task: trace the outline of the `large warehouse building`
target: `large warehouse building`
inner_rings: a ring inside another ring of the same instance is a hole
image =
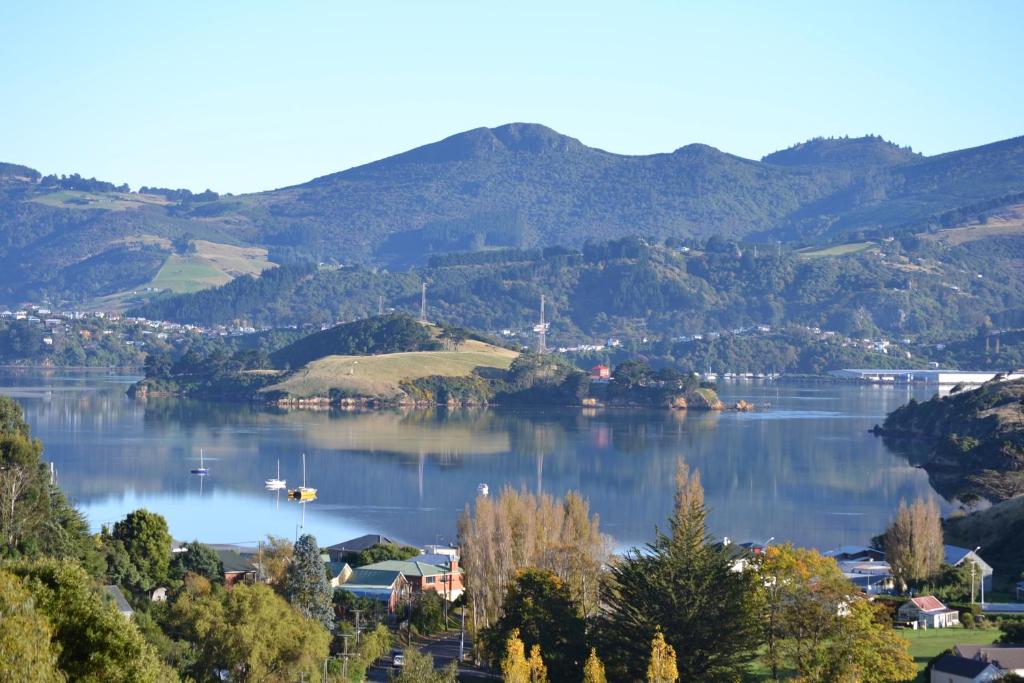
[[[993,379],[1000,373],[989,371],[966,371],[943,369],[842,369],[832,371],[828,374],[838,378],[881,383],[919,383],[941,385],[954,385],[958,384],[973,385],[980,385]],[[1008,373],[1003,373],[1006,380],[1024,378],[1024,372],[1016,371]]]

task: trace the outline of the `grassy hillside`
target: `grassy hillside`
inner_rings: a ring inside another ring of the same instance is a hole
[[[403,395],[401,382],[432,376],[469,377],[474,370],[493,368],[507,370],[518,353],[477,341],[471,340],[464,343],[458,351],[437,351],[394,353],[371,356],[330,356],[316,360],[290,374],[285,380],[262,389],[261,393],[283,393],[292,398],[327,397],[333,395],[394,399]]]
[[[74,286],[62,274],[71,267],[90,270],[89,259],[124,260],[113,248],[130,235],[148,234],[171,240],[191,239],[267,249],[273,263],[308,261],[398,267],[423,263],[433,254],[504,247],[529,248],[557,245],[578,247],[588,240],[609,240],[632,234],[675,239],[721,236],[809,246],[838,242],[855,242],[952,226],[951,216],[967,216],[1020,202],[1024,192],[1024,137],[926,158],[875,137],[809,141],[755,162],[695,143],[664,154],[629,156],[604,152],[537,124],[511,124],[467,131],[405,153],[288,188],[236,197],[147,188],[140,194],[125,187],[77,176],[56,178],[10,163],[0,175],[0,300],[42,299],[77,301],[146,283],[137,269],[88,279],[88,287]],[[209,275],[193,272],[197,282]]]

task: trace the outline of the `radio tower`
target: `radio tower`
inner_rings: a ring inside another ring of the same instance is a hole
[[[425,323],[427,322],[427,302],[426,295],[427,289],[427,285],[425,282],[422,284],[421,293],[420,322]]]
[[[545,296],[542,294],[540,298],[540,317],[539,324],[537,328],[539,336],[538,345],[538,353],[542,354],[546,353],[546,333],[545,310]]]

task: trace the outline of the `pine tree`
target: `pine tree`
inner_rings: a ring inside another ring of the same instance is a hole
[[[658,629],[651,644],[651,651],[650,660],[647,670],[647,683],[676,683],[679,678],[677,667],[675,650],[671,645],[667,644],[662,633]]]
[[[607,683],[606,675],[604,666],[601,661],[597,656],[596,650],[592,648],[589,656],[584,666],[583,673],[583,683]]]
[[[312,535],[307,534],[300,537],[294,547],[294,557],[289,567],[286,591],[287,600],[305,615],[318,621],[328,629],[332,629],[334,617],[332,602],[333,593],[325,569],[316,540]]]

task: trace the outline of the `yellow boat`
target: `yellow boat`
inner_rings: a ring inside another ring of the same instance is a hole
[[[303,463],[303,485],[289,491],[288,494],[289,499],[297,501],[311,501],[317,499],[317,489],[306,486],[306,467],[305,454],[304,452],[302,457]]]

